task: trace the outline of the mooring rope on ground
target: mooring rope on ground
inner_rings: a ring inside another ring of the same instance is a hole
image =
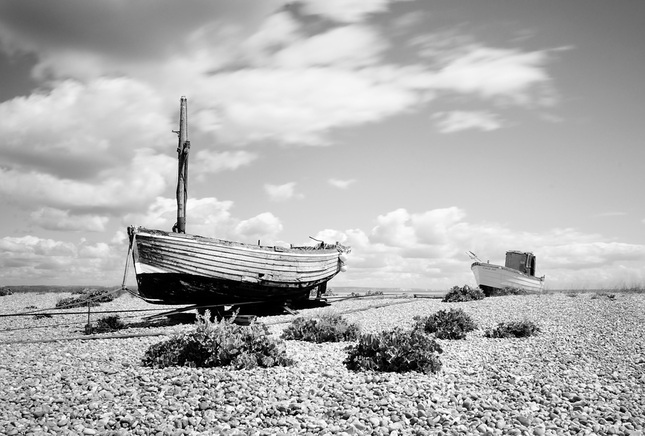
[[[21,340],[19,339],[0,342],[0,345],[13,344],[27,344],[40,343],[63,342],[77,340],[115,339],[122,339],[139,337],[170,336],[175,332],[148,332],[146,333],[120,334],[99,334],[56,338]],[[389,306],[412,303],[416,300],[413,298],[404,298],[403,301],[390,302],[377,305],[341,311],[341,315],[381,308]],[[268,326],[275,325],[288,324],[300,315],[293,315],[287,320],[280,320],[265,322],[264,324]],[[380,295],[371,295],[369,296],[355,296],[348,299],[360,299],[356,297],[367,297],[383,299],[387,298]]]
[[[110,339],[123,339],[141,337],[164,336],[168,336],[168,332],[157,332],[155,333],[149,333],[110,335],[87,335],[71,337],[25,340],[12,340],[0,342],[1,345],[18,344],[48,343],[55,342],[64,342],[76,340],[87,340]]]

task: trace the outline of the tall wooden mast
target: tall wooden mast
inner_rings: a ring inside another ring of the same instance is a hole
[[[177,221],[173,230],[179,233],[185,233],[186,215],[187,188],[188,180],[188,158],[190,147],[190,141],[188,140],[187,119],[187,99],[183,95],[180,100],[180,122],[178,134],[179,138],[179,142],[177,150],[178,154],[178,178],[176,195],[177,201]]]

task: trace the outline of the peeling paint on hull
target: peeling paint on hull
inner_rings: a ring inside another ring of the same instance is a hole
[[[143,298],[166,304],[226,304],[253,301],[275,302],[307,298],[311,290],[320,286],[323,290],[327,282],[340,272],[344,263],[341,255],[348,251],[348,247],[324,244],[319,248],[310,247],[290,248],[252,245],[197,236],[137,228],[131,228],[132,252],[139,292]]]

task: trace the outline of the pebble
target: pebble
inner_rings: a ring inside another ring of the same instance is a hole
[[[461,341],[440,340],[442,369],[438,374],[351,372],[343,365],[347,343],[314,344],[286,341],[287,354],[296,360],[294,367],[249,370],[170,368],[158,370],[141,367],[140,360],[147,348],[174,333],[193,329],[188,325],[128,331],[145,333],[160,332],[160,336],[104,340],[9,344],[0,345],[0,417],[0,434],[44,434],[46,426],[55,434],[112,435],[142,434],[175,435],[219,434],[231,435],[316,434],[334,435],[351,434],[401,435],[416,434],[510,434],[543,436],[557,433],[642,435],[645,427],[645,361],[641,357],[645,352],[645,294],[622,294],[613,299],[592,299],[590,294],[581,294],[574,298],[559,294],[498,297],[472,302],[447,304],[428,299],[395,300],[403,304],[360,311],[383,300],[346,300],[327,308],[301,311],[306,314],[326,310],[357,310],[344,316],[350,322],[359,324],[364,333],[411,326],[414,315],[425,316],[445,308],[463,308],[480,327]],[[87,318],[70,327],[5,331],[19,327],[18,318],[0,318],[0,341],[79,336]],[[502,321],[532,319],[542,328],[538,336],[520,339],[484,339],[483,330]],[[9,313],[26,307],[20,294],[1,297],[0,313]],[[125,295],[101,308],[150,308],[146,304]],[[278,336],[292,316],[262,317],[272,334]],[[61,295],[29,295],[29,303],[45,308]],[[29,326],[44,325],[52,320],[21,319]],[[72,314],[63,317],[72,323]]]

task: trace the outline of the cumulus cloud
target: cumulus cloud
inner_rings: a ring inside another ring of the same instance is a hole
[[[99,180],[92,181],[72,180],[34,171],[28,172],[0,169],[0,196],[11,197],[24,204],[42,204],[53,208],[83,211],[101,211],[114,214],[126,210],[137,210],[165,189],[167,181],[164,174],[172,174],[174,161],[166,157],[149,155],[139,149],[128,168],[131,172],[116,168],[103,174]]]
[[[118,250],[103,243],[99,243],[95,245],[82,242],[76,244],[28,235],[19,238],[7,237],[0,239],[0,276],[4,282],[63,284],[86,284],[89,276],[98,283],[106,281],[113,284],[117,275],[117,270],[122,268],[125,254],[122,250]],[[60,271],[66,271],[63,276]]]
[[[159,100],[147,86],[133,80],[124,78],[105,78],[85,83],[69,80],[58,82],[49,92],[41,92],[0,103],[0,132],[7,138],[0,150],[4,165],[0,170],[0,196],[8,197],[24,205],[32,204],[69,211],[70,216],[84,215],[91,211],[109,213],[138,208],[161,193],[166,187],[169,175],[174,174],[174,159],[161,153],[160,147],[171,147],[172,139],[169,133],[172,128]],[[101,228],[100,220],[94,220],[94,230]],[[46,219],[45,214],[35,218]]]
[[[349,272],[336,279],[345,285],[388,287],[401,287],[401,282],[410,287],[428,287],[442,291],[457,284],[475,284],[470,268],[471,261],[465,252],[473,250],[482,260],[504,265],[505,251],[513,249],[533,252],[537,255],[538,275],[546,275],[549,289],[564,289],[576,285],[591,288],[616,287],[617,279],[622,277],[627,285],[642,285],[642,264],[645,259],[645,246],[606,241],[599,235],[582,233],[572,228],[546,230],[538,233],[518,231],[500,223],[475,223],[467,221],[465,211],[452,207],[410,214],[406,209],[398,209],[377,217],[375,226],[368,233],[358,229],[343,231],[326,230],[315,236],[320,239],[334,240],[353,247],[348,263]]]
[[[257,239],[263,244],[267,245],[272,244],[278,239],[280,233],[283,229],[283,226],[279,218],[278,218],[269,212],[265,212],[247,220],[241,221],[235,228],[235,233],[244,241],[253,241]]]
[[[501,128],[503,124],[497,115],[489,112],[481,111],[454,111],[450,112],[440,112],[433,114],[432,119],[435,120],[437,128],[440,133],[453,133],[469,129],[485,131],[492,131]]]
[[[127,164],[132,158],[132,149],[167,147],[171,125],[159,98],[148,86],[135,80],[124,78],[101,78],[86,83],[70,80],[59,81],[48,91],[42,91],[0,103],[0,131],[6,139],[0,149],[0,154],[5,164],[24,170],[34,170],[58,177],[87,180],[99,177],[104,170]]]
[[[268,244],[278,241],[283,228],[281,220],[268,211],[244,220],[234,217],[231,212],[234,202],[218,200],[209,196],[208,198],[189,198],[186,207],[186,228],[188,233],[204,236],[241,242],[254,243],[259,239]],[[145,213],[127,214],[123,220],[123,224],[170,231],[176,221],[176,212],[177,208],[175,199],[159,197],[149,207]]]

